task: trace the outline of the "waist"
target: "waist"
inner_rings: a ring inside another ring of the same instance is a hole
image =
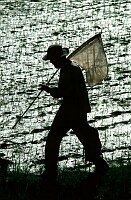
[[[91,112],[90,104],[87,102],[74,100],[72,99],[73,100],[67,99],[63,99],[62,104],[61,102],[61,106],[65,108],[66,109],[70,110],[71,112],[76,110],[77,111],[86,113]]]

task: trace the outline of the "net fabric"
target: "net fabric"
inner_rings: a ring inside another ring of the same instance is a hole
[[[106,55],[104,51],[103,44],[101,36],[100,32],[99,34],[96,35],[88,40],[79,47],[71,54],[67,57],[74,61],[82,67],[86,72],[86,79],[89,86],[94,86],[104,80],[107,75],[108,71],[108,67],[107,62]]]

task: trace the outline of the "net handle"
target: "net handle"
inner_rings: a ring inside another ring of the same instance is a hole
[[[21,120],[25,114],[26,112],[27,114],[27,112],[31,106],[32,106],[35,101],[40,95],[42,92],[42,90],[41,90],[34,99],[31,103],[23,113],[21,116],[20,115],[16,122],[12,128],[13,130],[16,126]],[[51,77],[46,84],[47,85],[48,85],[58,71],[60,69],[57,69],[53,75]]]

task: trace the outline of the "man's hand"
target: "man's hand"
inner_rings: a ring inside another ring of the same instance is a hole
[[[50,93],[50,89],[49,86],[41,84],[38,86],[40,86],[39,89],[43,91],[47,91],[45,92]]]

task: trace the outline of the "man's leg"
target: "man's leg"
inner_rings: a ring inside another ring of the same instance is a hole
[[[60,111],[59,110],[52,124],[51,129],[49,132],[46,143],[45,150],[45,171],[49,178],[54,179],[56,179],[57,175],[57,163],[58,159],[59,151],[60,144],[64,135],[66,135],[66,134],[69,129],[69,127],[66,120],[64,116],[64,113]]]
[[[79,119],[79,124],[78,122],[76,127],[75,125],[75,131],[76,135],[82,144],[83,144],[85,151],[86,160],[90,161],[94,163],[96,168],[95,172],[103,174],[107,172],[108,168],[109,168],[107,163],[106,162],[102,157],[101,148],[101,143],[100,141],[98,132],[96,128],[89,126],[89,125],[85,119],[86,118],[83,118]]]

